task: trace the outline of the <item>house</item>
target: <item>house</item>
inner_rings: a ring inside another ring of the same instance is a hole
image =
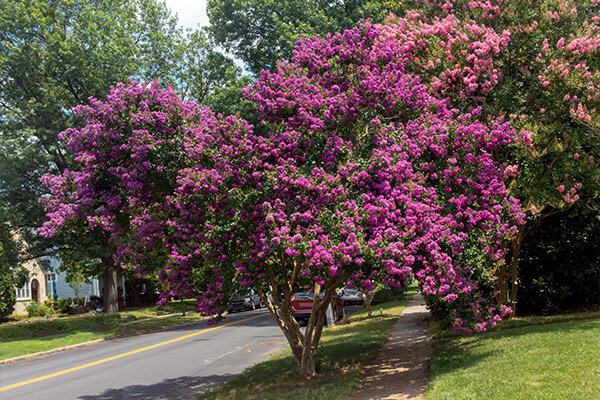
[[[32,301],[42,302],[47,299],[47,294],[46,275],[45,273],[36,260],[31,260],[22,265],[29,271],[29,276],[25,284],[20,288],[16,288],[16,301],[14,314],[27,314],[26,306]]]
[[[66,273],[59,270],[60,262],[55,258],[47,258],[46,260],[49,267],[46,273],[46,290],[49,295],[49,298],[75,298],[76,296],[74,289],[69,284],[66,280]],[[97,277],[90,277],[87,282],[82,285],[78,294],[79,298],[89,298],[92,296],[101,296],[102,290],[101,283]]]

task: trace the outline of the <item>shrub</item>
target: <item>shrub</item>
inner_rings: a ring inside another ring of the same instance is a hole
[[[524,242],[521,251],[521,270],[518,309],[524,313],[558,313],[568,310],[593,308],[600,304],[600,236],[600,211],[591,211],[582,204],[578,204],[571,210],[551,215],[532,228],[531,233]]]
[[[57,312],[53,308],[41,303],[35,302],[37,301],[33,301],[25,307],[29,317],[48,317]]]

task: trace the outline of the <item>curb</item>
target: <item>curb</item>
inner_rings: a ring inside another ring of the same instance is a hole
[[[141,332],[122,335],[117,335],[85,342],[44,351],[20,356],[8,359],[0,360],[0,365],[8,364],[25,360],[40,358],[47,355],[64,351],[68,351],[82,347],[91,346],[106,341],[131,337],[168,330],[172,328],[195,324],[204,319],[200,319],[195,321],[190,321]],[[132,323],[149,320],[155,318],[149,318],[142,320],[138,320],[123,324],[124,325],[128,325]],[[164,315],[157,318],[171,316],[173,315]]]

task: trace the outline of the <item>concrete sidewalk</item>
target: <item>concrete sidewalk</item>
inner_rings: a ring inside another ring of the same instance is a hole
[[[429,315],[421,295],[416,293],[409,302],[402,315],[394,326],[392,334],[377,355],[365,368],[365,376],[352,400],[363,400],[382,399],[391,400],[422,399],[428,383],[429,371],[429,362],[432,352],[431,338],[427,334],[427,328],[424,319]]]

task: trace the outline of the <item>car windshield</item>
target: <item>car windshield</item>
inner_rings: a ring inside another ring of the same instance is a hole
[[[304,292],[297,292],[295,296],[296,299],[313,299],[314,297],[314,293]],[[319,297],[323,298],[322,297],[325,295],[323,294],[325,293],[321,292]]]

